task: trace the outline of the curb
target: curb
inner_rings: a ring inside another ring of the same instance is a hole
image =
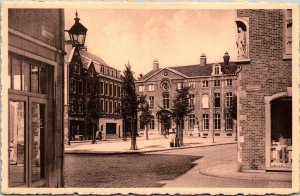
[[[230,144],[236,144],[237,142],[235,141],[233,142],[219,143],[215,143],[204,145],[186,146],[177,147],[165,149],[150,150],[140,151],[139,150],[133,151],[96,151],[82,151],[78,150],[74,151],[70,150],[71,151],[65,151],[64,154],[95,154],[110,155],[114,155],[131,154],[140,154],[144,153],[157,152],[174,150],[183,149],[194,148],[203,147],[214,146]]]
[[[292,183],[292,180],[287,180],[273,179],[261,177],[250,177],[234,176],[236,177],[221,175],[217,175],[213,173],[205,172],[204,172],[201,170],[199,170],[199,173],[202,175],[206,176],[222,178],[229,179],[234,179],[247,180],[251,180],[256,181],[254,180],[262,181],[266,181],[281,182],[285,182]]]

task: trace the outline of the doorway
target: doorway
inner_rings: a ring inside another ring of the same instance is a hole
[[[8,154],[9,164],[8,169],[9,187],[40,187],[46,185],[45,178],[46,180],[45,163],[45,149],[46,139],[45,135],[47,127],[46,111],[47,99],[18,95],[9,94],[8,110],[9,122],[8,126],[9,150]]]

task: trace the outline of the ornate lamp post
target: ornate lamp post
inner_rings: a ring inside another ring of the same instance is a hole
[[[74,17],[75,22],[73,26],[68,30],[64,30],[69,33],[70,41],[73,47],[78,47],[78,49],[86,48],[84,47],[86,36],[86,34],[88,29],[85,27],[79,22],[80,18],[78,18],[78,14],[76,10],[75,19]]]

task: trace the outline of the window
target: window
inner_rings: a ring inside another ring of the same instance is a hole
[[[216,75],[221,74],[220,67],[220,66],[221,65],[218,64],[214,65],[214,74],[218,74]]]
[[[202,108],[209,108],[209,96],[207,94],[203,94],[202,97]]]
[[[226,95],[226,107],[230,107],[232,105],[233,97],[233,93],[231,92],[227,92]]]
[[[189,86],[191,89],[195,89],[196,85],[195,82],[189,82]]]
[[[180,82],[178,83],[177,84],[177,89],[182,89],[183,88],[183,84],[184,83]]]
[[[109,87],[109,95],[112,96],[113,96],[113,84],[110,84]]]
[[[112,114],[113,112],[113,101],[110,101],[109,104],[109,113]]]
[[[291,55],[292,53],[292,9],[287,9],[285,12],[285,38],[284,36],[285,40],[285,55]]]
[[[214,86],[216,87],[220,87],[220,80],[214,80]]]
[[[104,91],[105,95],[108,95],[109,91],[108,90],[108,85],[110,84],[106,83],[105,82],[105,86]]]
[[[38,89],[39,73],[39,69],[37,65],[31,65],[31,92],[36,93],[38,93]],[[74,93],[76,93],[76,81],[75,79],[74,86]]]
[[[78,63],[76,62],[74,62],[73,67],[73,73],[79,74],[80,72],[80,67]]]
[[[189,117],[189,128],[192,129],[194,128],[195,122],[195,115],[193,114],[192,113]]]
[[[165,109],[169,109],[169,94],[163,94],[163,108]]]
[[[76,93],[76,80],[73,78],[71,78],[70,81],[70,92],[72,93]]]
[[[207,88],[208,86],[208,81],[204,80],[206,81],[202,81],[202,86],[203,88]]]
[[[154,91],[154,85],[149,85],[148,88],[149,91]]]
[[[105,111],[104,104],[104,100],[102,99],[101,98],[100,103],[101,112],[104,112]]]
[[[232,79],[226,79],[226,86],[232,86]]]
[[[227,114],[226,117],[226,130],[232,130],[233,128],[233,120],[230,114]]]
[[[142,92],[144,91],[144,85],[140,85],[139,87],[139,91]]]
[[[194,94],[190,94],[189,105],[192,109],[193,108],[195,107],[195,95]]]
[[[149,96],[149,107],[150,109],[154,109],[154,96]]]
[[[122,103],[118,102],[118,113],[121,114],[121,104]]]
[[[202,115],[203,119],[203,130],[208,130],[209,128],[209,114],[204,114]]]
[[[70,102],[70,112],[71,114],[75,114],[76,112],[76,100],[75,99],[71,99]]]
[[[78,100],[78,105],[77,110],[78,108],[78,113],[81,114],[83,113],[83,101],[82,100]]]
[[[221,121],[220,114],[214,114],[214,129],[216,130],[220,130],[221,128]]]
[[[104,67],[105,66],[101,65],[100,70],[100,71],[103,75],[104,71]]]
[[[155,116],[151,115],[151,120],[149,125],[150,129],[154,129],[155,127],[154,117]]]
[[[118,86],[118,93],[117,91],[118,97],[121,97],[121,86]]]
[[[117,95],[117,86],[115,85],[113,85],[113,96],[116,97]]]
[[[108,100],[105,100],[105,112],[107,115],[108,111],[109,104]]]
[[[103,95],[104,91],[104,84],[101,80],[100,85],[100,94]]]
[[[214,107],[221,107],[220,93],[214,93]]]
[[[116,114],[118,109],[117,106],[117,102],[115,101],[113,106],[114,110],[113,108],[114,114]]]
[[[82,95],[83,93],[83,82],[80,80],[78,80],[78,93]]]

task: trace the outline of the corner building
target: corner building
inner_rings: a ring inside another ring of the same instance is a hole
[[[7,80],[8,90],[8,135],[3,135],[3,137],[8,138],[8,168],[3,164],[3,169],[8,169],[8,179],[2,179],[8,183],[8,187],[63,187],[63,114],[64,110],[63,106],[64,86],[63,78],[64,74],[64,11],[61,9],[8,9],[8,60],[6,65],[8,66],[8,76]]]
[[[292,9],[284,10],[237,10],[237,25],[247,27],[244,29],[247,33],[247,45],[249,49],[247,58],[238,60],[242,67],[242,71],[239,76],[238,82],[238,156],[239,170],[243,171],[248,170],[291,170],[292,162],[292,68]]]
[[[200,58],[200,63],[195,65],[191,65],[163,68],[159,68],[159,62],[155,59],[153,62],[153,69],[148,73],[140,78],[136,82],[136,88],[139,95],[146,94],[152,114],[152,122],[150,123],[149,130],[150,135],[153,134],[162,134],[163,130],[175,127],[175,123],[171,120],[163,123],[158,121],[156,114],[161,108],[169,110],[173,107],[173,101],[176,96],[176,89],[180,89],[184,86],[190,86],[190,107],[194,109],[192,113],[181,123],[181,125],[186,135],[198,135],[211,137],[214,132],[214,136],[235,137],[236,133],[236,128],[234,120],[230,117],[228,109],[236,92],[236,77],[223,74],[221,70],[221,63],[217,63],[207,64],[205,54],[202,54]],[[143,131],[144,127],[138,119],[138,130]]]

